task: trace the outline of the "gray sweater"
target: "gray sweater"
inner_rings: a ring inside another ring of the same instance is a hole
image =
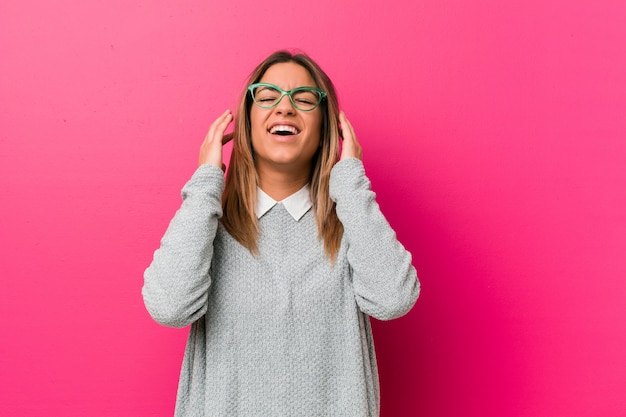
[[[379,393],[377,368],[369,316],[386,321],[407,313],[417,299],[420,287],[409,254],[400,243],[380,211],[361,162],[353,158],[336,163],[331,175],[330,193],[337,206],[337,213],[344,226],[344,235],[336,263],[331,265],[318,238],[317,225],[311,209],[297,222],[280,203],[260,218],[259,255],[255,257],[228,234],[219,221],[224,180],[222,170],[209,165],[200,166],[182,190],[183,203],[171,222],[145,275],[143,294],[145,305],[154,320],[166,326],[179,327],[191,325],[180,377],[175,416],[186,416],[379,416]]]

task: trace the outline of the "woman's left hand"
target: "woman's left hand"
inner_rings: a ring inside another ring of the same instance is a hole
[[[362,160],[362,148],[358,142],[353,128],[347,119],[343,111],[339,113],[340,128],[340,132],[343,139],[340,160],[342,160],[353,157]]]

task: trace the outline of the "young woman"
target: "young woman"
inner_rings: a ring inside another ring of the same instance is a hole
[[[417,300],[420,286],[409,255],[379,210],[361,161],[361,149],[350,123],[339,109],[335,90],[328,76],[308,56],[281,51],[271,55],[254,70],[239,105],[233,135],[234,145],[226,180],[223,173],[222,148],[227,127],[235,118],[228,110],[212,124],[201,148],[198,168],[182,191],[183,203],[170,224],[147,271],[142,292],[146,308],[157,322],[172,327],[191,326],[178,388],[175,416],[379,416],[378,376],[369,316],[385,321],[406,314]]]

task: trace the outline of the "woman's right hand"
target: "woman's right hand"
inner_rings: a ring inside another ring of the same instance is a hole
[[[228,126],[233,120],[233,116],[230,110],[227,110],[213,122],[200,148],[199,161],[199,165],[210,164],[218,167],[224,169],[222,154],[223,141],[225,137],[224,133]]]

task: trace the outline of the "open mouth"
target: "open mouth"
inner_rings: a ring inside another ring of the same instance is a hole
[[[296,135],[300,133],[300,132],[296,127],[287,125],[276,125],[272,127],[271,127],[269,131],[272,135],[273,134],[281,136],[287,136]]]

